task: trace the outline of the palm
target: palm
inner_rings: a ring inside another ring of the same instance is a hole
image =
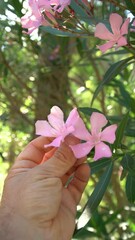
[[[53,220],[53,224],[52,228],[56,230],[57,228],[57,231],[60,235],[62,240],[67,239],[71,239],[74,230],[75,224],[76,206],[76,204],[71,194],[68,189],[64,189],[62,195],[62,199],[60,208],[57,215]],[[55,240],[55,235],[54,238]]]

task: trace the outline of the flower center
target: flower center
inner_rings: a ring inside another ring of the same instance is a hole
[[[73,126],[68,127],[64,126],[63,126],[60,132],[60,133],[63,137],[64,138],[68,135],[74,131],[74,130]]]
[[[119,33],[117,34],[115,34],[114,39],[116,41],[118,41],[121,36],[121,34]]]
[[[100,134],[95,134],[91,137],[93,137],[93,141],[94,145],[96,145],[101,142],[101,134],[99,133]]]

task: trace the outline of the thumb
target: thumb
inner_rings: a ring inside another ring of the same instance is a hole
[[[43,170],[46,177],[61,177],[69,171],[70,169],[75,163],[77,159],[75,157],[70,147],[64,142],[64,144],[63,142],[59,148],[58,148],[50,159],[37,167],[41,168]]]

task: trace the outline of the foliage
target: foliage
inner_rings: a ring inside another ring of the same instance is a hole
[[[0,80],[1,98],[0,121],[1,142],[0,149],[0,166],[2,173],[2,178],[9,166],[11,166],[17,155],[30,139],[34,138],[34,124],[37,119],[45,119],[50,109],[53,105],[57,105],[63,109],[67,115],[72,106],[77,106],[87,126],[89,126],[89,118],[94,110],[104,113],[111,124],[115,122],[118,126],[116,142],[111,146],[113,153],[112,158],[93,161],[93,155],[88,156],[88,162],[91,168],[91,178],[85,192],[80,204],[77,216],[77,224],[73,239],[135,239],[135,233],[134,220],[135,216],[135,192],[134,188],[135,180],[135,71],[135,31],[130,31],[133,20],[130,22],[127,38],[128,44],[116,50],[112,48],[103,55],[96,46],[102,43],[99,39],[94,37],[95,27],[97,23],[102,22],[110,29],[108,21],[110,14],[116,12],[126,19],[128,12],[134,19],[135,9],[135,5],[134,1],[109,1],[88,1],[86,6],[81,0],[71,0],[70,10],[65,9],[57,20],[59,24],[59,28],[41,26],[37,34],[30,36],[23,33],[20,22],[20,18],[26,10],[23,8],[25,1],[10,1],[8,0],[0,2]]]

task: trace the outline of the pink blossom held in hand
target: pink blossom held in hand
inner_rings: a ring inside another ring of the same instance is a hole
[[[115,136],[115,132],[117,128],[117,125],[115,124],[111,125],[107,127],[102,131],[101,130],[107,123],[108,122],[106,118],[103,114],[97,112],[93,112],[90,118],[91,128],[91,133],[85,138],[81,138],[86,141],[85,143],[81,143],[73,146],[70,146],[76,157],[76,158],[80,158],[86,156],[95,146],[95,151],[94,160],[97,160],[104,157],[108,157],[107,158],[112,156],[112,153],[108,145],[107,145],[103,142],[114,143],[116,137]]]
[[[117,46],[117,48],[123,46],[127,45],[127,40],[125,36],[124,35],[128,34],[128,27],[130,20],[130,18],[127,18],[124,23],[122,18],[119,14],[115,13],[112,13],[110,16],[109,21],[111,26],[112,32],[109,31],[103,23],[96,24],[95,37],[99,38],[103,40],[108,40],[108,42],[104,44],[99,46],[99,48],[103,53],[107,51],[107,50],[111,48],[116,44]]]
[[[64,115],[62,111],[59,107],[56,106],[52,107],[49,115],[48,116],[48,121],[44,120],[38,120],[36,123],[36,134],[39,135],[43,136],[50,137],[54,138],[50,144],[44,146],[46,147],[50,146],[59,147],[62,141],[63,142],[65,138],[65,137],[71,134],[75,136],[80,139],[83,138],[87,138],[89,134],[87,131],[83,121],[80,117],[76,108],[73,109],[70,113],[65,123],[64,120]]]

